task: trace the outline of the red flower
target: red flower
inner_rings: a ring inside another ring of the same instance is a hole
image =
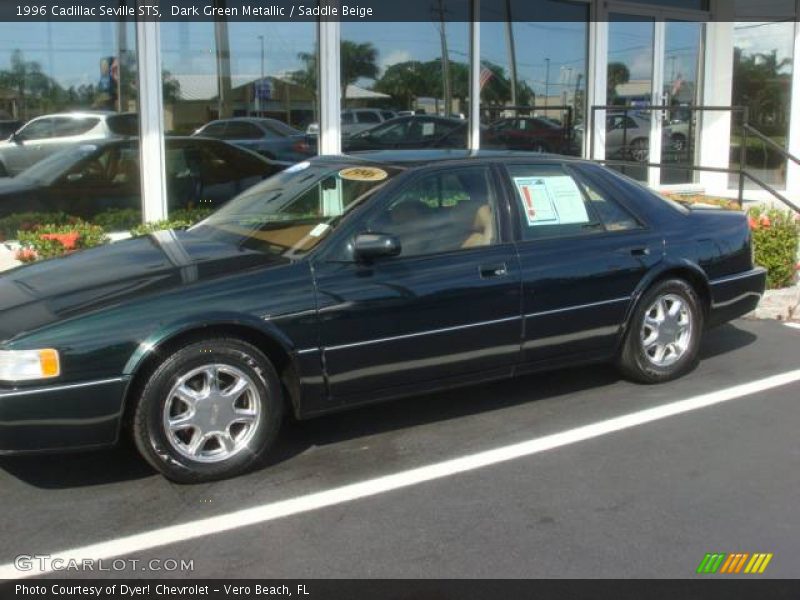
[[[758,222],[751,216],[749,217],[748,218],[749,226],[751,230],[755,230],[758,229]]]
[[[65,250],[75,250],[77,242],[80,237],[80,233],[75,231],[72,232],[57,234],[58,233],[40,234],[41,239],[48,240],[54,240],[59,242],[63,246]]]
[[[769,228],[771,226],[771,222],[768,216],[766,215],[762,215],[760,221],[761,226],[765,228]]]
[[[23,262],[30,262],[36,260],[38,256],[35,250],[31,248],[25,247],[18,250],[15,256],[16,260]]]

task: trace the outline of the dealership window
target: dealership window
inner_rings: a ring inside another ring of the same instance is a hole
[[[14,183],[4,187],[0,201],[0,239],[18,239],[20,231],[45,223],[64,225],[78,218],[108,226],[117,222],[119,214],[140,215],[138,181],[129,183],[119,158],[123,141],[138,134],[135,26],[131,23],[97,22],[24,22],[4,27],[0,50],[0,177]]]
[[[469,22],[449,20],[459,15],[468,15],[469,0],[443,0],[434,4],[431,21],[407,23],[365,23],[343,22],[341,26],[341,66],[342,146],[344,151],[392,148],[408,148],[467,147],[468,127],[467,122],[469,95]],[[382,133],[381,125],[395,118],[403,119],[402,136],[397,138],[400,128],[390,135],[372,136],[371,129]]]
[[[316,137],[308,131],[318,120],[317,45],[316,23],[299,22],[165,22],[161,23],[161,50],[166,154],[180,155],[181,169],[167,169],[167,196],[170,215],[179,215],[182,220],[194,221],[223,204],[252,184],[274,173],[277,169],[306,159],[316,154]],[[180,142],[189,137],[193,139],[191,152]]]
[[[733,105],[746,107],[748,111],[748,123],[781,147],[788,148],[792,79],[794,66],[793,57],[795,22],[791,20],[780,22],[737,22],[734,27]],[[751,135],[746,140],[741,128],[741,117],[734,120],[731,139],[731,168],[739,168],[741,144],[746,146],[746,169],[767,183],[779,189],[785,188],[787,163],[782,156],[767,144]],[[738,177],[731,177],[732,188],[738,186]],[[746,185],[755,186],[748,181]]]
[[[480,85],[481,93],[481,147],[547,152],[580,156],[586,107],[589,4],[584,2],[549,0],[534,3],[523,0],[511,0],[507,2],[482,4]]]

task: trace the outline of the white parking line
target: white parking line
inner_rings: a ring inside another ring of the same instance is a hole
[[[800,369],[755,381],[700,395],[530,440],[319,492],[176,525],[161,528],[85,546],[52,553],[52,557],[79,564],[86,559],[102,560],[128,555],[209,535],[222,533],[246,526],[261,524],[285,517],[344,503],[463,473],[566,446],[704,408],[800,381]],[[52,566],[42,570],[20,571],[12,563],[0,566],[0,579],[20,579],[51,572]]]
[[[784,324],[788,327],[796,329],[800,329],[800,323],[792,322],[787,322]]]

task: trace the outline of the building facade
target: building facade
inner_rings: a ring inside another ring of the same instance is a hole
[[[334,154],[349,149],[353,135],[397,117],[414,117],[379,130],[396,147],[481,147],[547,151],[627,163],[614,166],[658,189],[694,190],[730,197],[737,195],[739,164],[788,198],[800,198],[800,167],[775,151],[773,144],[800,156],[799,0],[764,0],[757,15],[735,0],[624,1],[608,0],[434,0],[429,21],[408,23],[340,22],[201,22],[71,23],[35,22],[0,25],[0,121],[19,133],[0,145],[0,174],[13,175],[45,160],[38,186],[55,195],[74,189],[76,216],[119,224],[165,219],[172,210],[191,210],[223,201],[241,189],[241,177],[225,175],[238,161],[199,146],[191,150],[177,141],[200,130],[284,163],[319,153]],[[105,144],[116,135],[96,128],[96,120],[130,112],[140,141],[124,148]],[[26,213],[71,213],[70,204],[47,204],[45,192],[0,214],[0,220]],[[770,194],[748,181],[748,198],[763,199]],[[449,13],[481,15],[475,22],[450,21]],[[773,143],[743,134],[745,121]],[[56,160],[57,150],[74,147],[71,160]],[[228,123],[208,129],[218,119]]]

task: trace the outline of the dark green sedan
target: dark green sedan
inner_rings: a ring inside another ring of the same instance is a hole
[[[666,200],[622,176],[594,164],[537,154],[448,151],[415,151],[318,158],[294,166],[249,189],[189,231],[166,231],[15,269],[0,276],[0,453],[49,451],[110,445],[130,434],[144,458],[170,479],[187,483],[241,474],[269,455],[287,413],[302,419],[362,404],[582,362],[612,361],[633,380],[657,384],[685,374],[695,365],[704,329],[752,311],[765,289],[765,271],[753,266],[750,233],[744,214],[717,210],[691,210]]]

